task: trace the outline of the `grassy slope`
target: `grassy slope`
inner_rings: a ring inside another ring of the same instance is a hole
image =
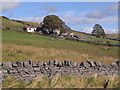
[[[110,63],[117,59],[118,57],[118,48],[116,47],[110,47],[110,50],[106,50],[107,47],[105,46],[98,46],[84,43],[73,41],[63,40],[59,40],[44,36],[34,34],[30,34],[21,32],[5,30],[2,31],[2,35],[3,43],[2,41],[3,49],[3,61],[9,61],[26,60],[31,59],[35,61],[38,60],[42,61],[43,60],[55,60],[53,59],[62,60],[73,60],[79,62],[90,59],[93,59],[97,61],[101,61],[106,63]]]
[[[20,23],[14,21],[4,18],[0,17],[0,18],[2,21],[2,25],[3,27],[16,28],[23,28],[24,25]]]
[[[86,40],[93,41],[109,41],[114,44],[118,44],[118,41],[111,40],[99,38],[94,37],[90,35],[86,35],[76,31],[72,30],[66,30],[66,32],[71,33],[73,32],[74,34],[79,36]],[[15,28],[21,28],[22,29],[25,25],[21,23],[15,21],[9,20],[5,18],[0,17],[0,21],[2,18],[2,24],[4,27]],[[39,24],[35,22],[31,22],[23,21],[24,22],[32,25],[39,26]],[[113,34],[115,35],[107,35],[108,37],[111,36],[111,37],[115,37],[118,35]]]
[[[16,28],[21,28],[22,29],[25,25],[21,23],[11,20],[4,18],[0,16],[0,20],[2,20],[2,25],[3,27]],[[39,26],[39,23],[35,22],[22,21],[24,22],[24,23],[32,25]]]
[[[35,22],[24,21],[22,22],[32,25],[37,26],[41,25],[39,23]]]
[[[72,32],[76,35],[81,37],[83,39],[90,41],[101,41],[105,42],[108,41],[113,44],[118,44],[118,41],[112,40],[102,38],[94,37],[96,36],[87,35],[77,31],[71,30],[68,31],[67,29],[68,34],[69,33],[73,33]],[[118,36],[116,35],[118,34],[107,34],[107,37],[113,37],[113,38]]]
[[[118,38],[119,38],[119,36],[120,34],[107,34],[107,37]]]

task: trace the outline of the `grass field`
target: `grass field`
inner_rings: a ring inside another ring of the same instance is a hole
[[[109,47],[109,49],[110,50],[105,49],[108,48],[107,46],[100,46],[89,44],[79,42],[75,41],[64,40],[60,40],[45,36],[33,34],[28,33],[24,32],[13,31],[7,30],[3,30],[2,33],[2,58],[3,62],[8,61],[22,61],[30,59],[34,61],[38,61],[53,60],[57,59],[58,60],[73,60],[77,62],[79,62],[89,60],[93,60],[102,62],[106,63],[110,63],[113,62],[118,59],[118,48],[116,47]]]
[[[2,23],[3,28],[4,27],[13,28],[24,29],[22,28],[26,25],[25,24],[18,22],[14,21],[10,19],[2,18],[4,17],[0,16],[0,20]],[[35,22],[22,21],[24,22],[24,23],[32,25],[39,26],[39,23]],[[1,25],[1,24],[0,23],[0,25]]]
[[[107,34],[107,37],[118,38],[120,35],[120,34]]]
[[[18,29],[23,28],[24,25],[20,23],[14,21],[4,18],[0,17],[0,20],[2,20],[2,25],[3,27],[14,28],[20,28]]]
[[[119,42],[115,40],[111,40],[103,38],[99,38],[91,35],[84,34],[80,32],[73,30],[67,30],[68,33],[73,33],[78,36],[79,36],[83,39],[89,41],[100,41],[107,42],[108,41],[112,44],[118,44]],[[118,38],[118,34],[106,34],[106,37]]]

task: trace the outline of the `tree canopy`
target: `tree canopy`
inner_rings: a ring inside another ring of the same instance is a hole
[[[106,35],[104,30],[101,25],[97,24],[93,27],[92,35],[94,35],[98,37],[105,37]]]
[[[45,25],[45,27],[53,29],[60,28],[58,27],[62,26],[63,22],[58,16],[54,15],[48,15],[50,16],[46,16],[43,21],[44,25]]]
[[[58,16],[54,15],[49,15],[47,16],[43,19],[43,23],[42,27],[45,28],[49,29],[47,30],[52,30],[52,31],[56,29],[61,29],[59,30],[63,31],[63,25],[64,23]]]

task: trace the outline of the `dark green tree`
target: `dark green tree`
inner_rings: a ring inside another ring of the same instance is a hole
[[[104,37],[102,38],[106,37],[105,31],[104,30],[101,25],[97,24],[93,27],[92,35],[96,36],[97,37]]]
[[[62,33],[63,31],[64,33],[63,26],[64,23],[58,16],[54,15],[49,15],[47,16],[43,19],[43,23],[42,27],[48,29],[50,31],[52,31],[56,29],[60,29]]]

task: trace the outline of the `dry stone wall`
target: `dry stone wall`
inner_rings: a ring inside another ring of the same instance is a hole
[[[120,44],[119,43],[115,44],[108,43],[110,44],[105,43],[101,43],[98,41],[94,41],[82,40],[80,38],[76,38],[68,37],[65,39],[70,40],[76,41],[83,42],[96,45],[108,46],[119,47],[120,47]]]
[[[57,61],[57,60],[42,62],[33,62],[29,60],[30,61],[20,62],[9,62],[1,63],[0,66],[1,64],[1,68],[2,74],[1,72],[2,78],[0,75],[0,80],[1,80],[10,75],[14,76],[17,79],[19,79],[28,81],[32,81],[32,79],[39,75],[44,75],[50,77],[55,76],[53,75],[59,74],[61,76],[69,75],[82,76],[90,76],[96,74],[99,76],[105,76],[120,75],[119,69],[120,65],[120,61],[119,60],[114,63],[110,64],[111,65],[106,65],[100,62],[88,61],[83,62],[79,63],[78,63],[71,61]]]

